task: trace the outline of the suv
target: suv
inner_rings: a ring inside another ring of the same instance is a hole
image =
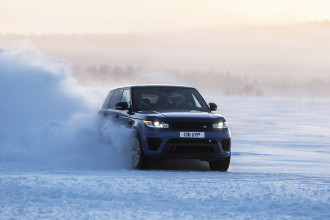
[[[227,171],[230,163],[231,151],[231,134],[224,116],[211,112],[217,110],[217,105],[213,103],[207,104],[197,90],[194,87],[162,85],[141,85],[137,86],[128,86],[111,90],[105,100],[101,110],[99,112],[102,117],[107,117],[136,131],[131,147],[132,153],[132,167],[136,169],[145,168],[148,158],[167,158],[190,159],[199,159],[203,161],[208,161],[211,170],[223,171]]]

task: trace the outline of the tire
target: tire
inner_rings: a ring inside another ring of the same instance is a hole
[[[212,171],[219,171],[226,172],[228,170],[230,163],[230,158],[231,156],[228,157],[222,160],[211,161],[209,162],[209,166]]]
[[[133,169],[142,169],[146,167],[145,165],[146,163],[146,158],[145,158],[141,142],[139,137],[137,136],[136,136],[133,141],[131,153],[131,165]]]

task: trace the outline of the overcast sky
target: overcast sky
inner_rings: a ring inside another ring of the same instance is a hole
[[[302,22],[318,21],[327,19],[330,20],[330,0],[235,0],[231,1],[225,0],[0,0],[0,33],[90,33],[94,32],[103,33],[119,33],[187,29],[202,28],[237,25],[255,25],[282,24]]]

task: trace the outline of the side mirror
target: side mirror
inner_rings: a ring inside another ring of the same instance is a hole
[[[217,109],[217,105],[214,103],[209,103],[209,107],[211,111],[216,111]]]
[[[116,109],[123,110],[128,110],[129,109],[128,104],[127,102],[119,102],[115,104],[116,108]]]

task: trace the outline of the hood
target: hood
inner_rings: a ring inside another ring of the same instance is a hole
[[[206,112],[201,112],[195,111],[197,112],[162,112],[158,113],[160,114],[167,118],[199,118],[206,119],[213,118],[214,114]]]
[[[138,113],[145,119],[152,120],[156,118],[161,119],[165,119],[163,120],[169,121],[173,118],[176,122],[179,118],[181,122],[182,121],[194,121],[196,120],[201,121],[199,120],[208,121],[213,121],[216,119],[224,118],[221,115],[213,113],[206,112],[192,111],[179,111],[175,112],[157,111],[142,111]]]

